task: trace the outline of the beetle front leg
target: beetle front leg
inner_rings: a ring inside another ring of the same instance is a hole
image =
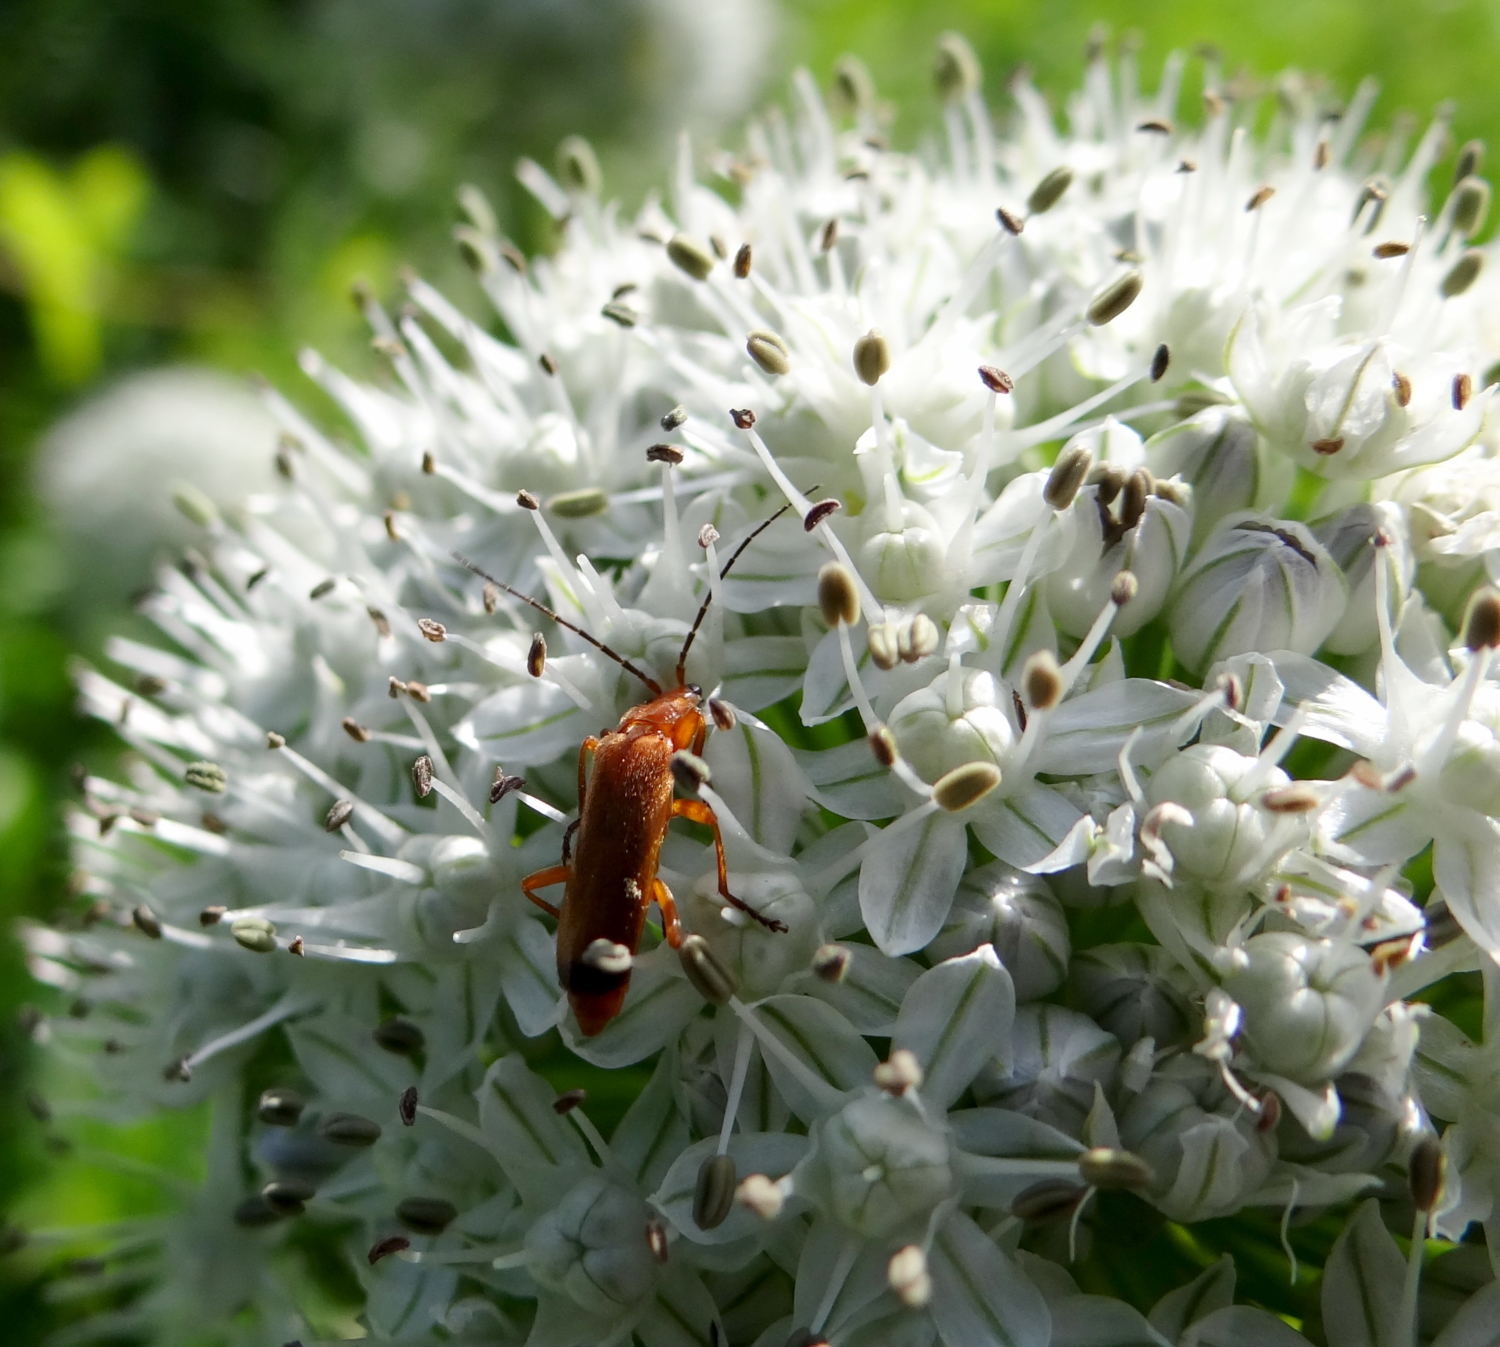
[[[659,877],[652,880],[652,898],[662,914],[664,938],[672,949],[679,949],[683,942],[683,933],[679,915],[675,900],[668,886]]]
[[[556,919],[561,913],[558,907],[537,896],[535,890],[561,883],[565,883],[571,878],[572,872],[570,865],[563,864],[546,868],[523,878],[520,883],[523,893],[532,903]]]
[[[712,831],[716,854],[718,886],[718,892],[730,905],[750,916],[762,925],[775,932],[784,933],[788,929],[784,923],[778,920],[767,918],[729,891],[727,873],[727,862],[719,823],[712,809],[702,801],[674,799],[672,809],[673,817],[680,817],[708,826]]]

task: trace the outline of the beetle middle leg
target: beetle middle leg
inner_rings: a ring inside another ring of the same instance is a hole
[[[660,910],[663,921],[663,934],[668,945],[677,950],[683,943],[683,932],[675,900],[668,886],[659,877],[652,880],[652,899]]]
[[[784,922],[766,917],[729,891],[727,873],[727,862],[719,823],[711,807],[702,801],[674,799],[672,807],[673,817],[680,817],[708,826],[712,831],[716,853],[718,892],[730,905],[747,914],[762,925],[775,932],[784,933],[788,929]]]
[[[571,863],[571,851],[572,839],[581,824],[581,817],[573,819],[567,826],[562,841],[562,864],[568,867]]]
[[[571,866],[564,864],[545,868],[521,879],[521,886],[523,893],[532,903],[555,918],[559,917],[560,911],[558,907],[539,897],[534,890],[569,881],[572,874]]]

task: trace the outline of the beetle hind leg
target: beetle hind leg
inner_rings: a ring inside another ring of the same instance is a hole
[[[788,929],[784,922],[766,917],[741,899],[731,893],[728,886],[727,863],[719,822],[712,809],[702,801],[675,799],[672,808],[673,816],[686,818],[709,827],[712,831],[716,852],[718,891],[728,904],[749,916],[766,928],[777,933],[785,933]]]
[[[571,866],[565,864],[545,868],[521,879],[521,888],[523,893],[531,902],[554,918],[559,917],[560,911],[558,907],[539,897],[535,890],[561,883],[566,883],[572,876]]]

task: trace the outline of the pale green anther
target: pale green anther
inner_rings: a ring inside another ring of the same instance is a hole
[[[960,812],[978,802],[1000,785],[1001,770],[991,762],[975,761],[958,767],[940,777],[933,787],[932,798],[944,810],[951,813]]]
[[[280,1127],[291,1127],[296,1125],[305,1107],[305,1099],[295,1090],[273,1088],[263,1092],[258,1103],[257,1117],[264,1124]]]
[[[673,236],[666,245],[667,257],[682,271],[698,281],[706,279],[715,266],[715,259],[706,247],[688,235],[679,233]]]
[[[182,515],[192,522],[202,527],[208,527],[218,519],[218,511],[213,501],[199,489],[188,484],[183,484],[172,491],[172,500],[174,505]]]
[[[324,1116],[317,1125],[317,1133],[326,1140],[339,1145],[364,1148],[373,1145],[380,1137],[382,1130],[377,1123],[360,1115],[342,1112],[336,1112]]]
[[[1483,270],[1485,259],[1483,253],[1476,249],[1470,249],[1461,255],[1440,282],[1440,292],[1444,298],[1452,298],[1463,294],[1472,286]]]
[[[571,192],[592,196],[597,195],[602,184],[602,174],[596,154],[588,141],[579,136],[573,135],[565,138],[558,146],[556,164],[559,180],[564,187]]]
[[[459,207],[468,218],[470,224],[484,236],[492,238],[498,234],[498,223],[492,207],[488,199],[480,188],[470,182],[458,186],[455,194]]]
[[[1140,272],[1132,270],[1104,289],[1091,303],[1086,312],[1089,323],[1096,327],[1106,325],[1125,312],[1140,294],[1144,284],[1144,278]]]
[[[458,1216],[458,1209],[450,1202],[437,1198],[414,1197],[403,1200],[396,1208],[395,1215],[399,1224],[416,1234],[433,1235],[441,1234]]]
[[[937,91],[945,100],[955,100],[963,97],[979,87],[982,79],[982,71],[978,60],[971,46],[963,36],[955,32],[946,32],[939,38],[934,60],[933,77]]]
[[[463,224],[454,225],[452,233],[461,258],[466,266],[477,275],[487,275],[494,267],[493,254],[486,236],[474,226]]]
[[[601,315],[620,326],[626,328],[632,328],[637,325],[639,318],[637,311],[630,306],[619,301],[610,301],[601,308]]]
[[[1028,197],[1027,206],[1029,213],[1033,215],[1043,214],[1053,208],[1068,190],[1074,178],[1073,170],[1064,164],[1056,168],[1043,177]]]
[[[1138,1156],[1128,1151],[1107,1147],[1096,1147],[1086,1151],[1079,1157],[1078,1166],[1081,1178],[1090,1186],[1105,1189],[1147,1189],[1155,1183],[1155,1174],[1151,1166]]]
[[[263,918],[251,917],[236,919],[231,925],[230,931],[234,940],[245,949],[258,953],[269,953],[277,949],[274,924]]]
[[[1484,141],[1475,139],[1468,142],[1461,148],[1455,161],[1454,180],[1455,184],[1470,176],[1478,173],[1482,167],[1485,153]]]
[[[184,778],[187,784],[211,794],[221,794],[227,789],[227,774],[218,764],[207,761],[199,761],[188,765],[184,772]]]
[[[732,973],[721,962],[707,941],[700,935],[694,934],[686,937],[679,951],[680,962],[688,980],[706,1001],[714,1005],[725,1005],[738,992],[738,985]]]
[[[760,368],[768,374],[775,376],[785,375],[791,368],[789,346],[778,333],[758,328],[747,335],[746,346],[747,352]]]
[[[573,519],[592,517],[604,513],[609,507],[608,497],[604,491],[596,487],[591,487],[556,495],[546,500],[545,507],[548,513],[560,518]]]
[[[1465,238],[1472,236],[1483,226],[1489,208],[1491,193],[1490,185],[1485,179],[1471,175],[1458,183],[1453,192],[1450,217],[1454,231]]]
[[[706,1157],[700,1167],[695,1186],[693,1204],[693,1221],[702,1230],[711,1230],[722,1224],[733,1208],[737,1177],[736,1166],[732,1156],[716,1154]]]
[[[843,102],[850,111],[861,114],[873,108],[877,96],[873,80],[865,64],[856,56],[845,54],[836,61],[834,68],[833,89],[839,100]]]
[[[891,364],[891,356],[889,344],[884,336],[876,329],[872,329],[857,340],[854,347],[853,358],[854,367],[860,379],[868,385],[874,386],[889,369]]]

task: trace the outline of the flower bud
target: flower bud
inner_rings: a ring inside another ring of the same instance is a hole
[[[403,1200],[396,1208],[395,1214],[398,1222],[413,1233],[429,1235],[441,1234],[458,1216],[458,1210],[451,1202],[437,1198],[414,1197]]]
[[[977,58],[968,41],[956,32],[946,32],[939,37],[934,61],[933,74],[934,83],[940,96],[947,101],[959,100],[978,88],[982,79],[982,72]]]
[[[1148,819],[1158,818],[1157,831],[1174,859],[1174,876],[1187,877],[1214,888],[1244,888],[1254,881],[1298,841],[1286,823],[1236,795],[1237,785],[1257,770],[1256,761],[1225,746],[1199,743],[1184,749],[1165,760],[1147,785]],[[1268,788],[1286,787],[1290,781],[1281,769],[1274,769],[1260,784]],[[1270,846],[1272,829],[1284,838],[1285,847],[1273,850]]]
[[[1161,946],[1138,944],[1099,945],[1076,954],[1068,975],[1077,1006],[1123,1044],[1134,1044],[1149,1038],[1158,1050],[1184,1046],[1197,1035],[1200,1025],[1192,1006],[1193,984]]]
[[[1253,937],[1244,944],[1241,957],[1224,978],[1224,989],[1244,1010],[1243,1036],[1260,1064],[1266,1069],[1312,1087],[1336,1075],[1355,1054],[1380,1009],[1384,983],[1372,967],[1369,955],[1356,946],[1329,940],[1317,940],[1287,932],[1268,932]]]
[[[641,1233],[652,1215],[638,1194],[593,1172],[564,1194],[527,1230],[524,1246],[528,1270],[542,1286],[564,1294],[588,1313],[616,1322],[622,1309],[635,1306],[654,1293],[659,1266]]]
[[[899,525],[892,529],[885,510],[866,510],[862,518],[865,535],[858,558],[861,574],[866,577],[874,594],[885,602],[908,603],[940,590],[948,580],[947,539],[930,513],[923,506],[907,500],[903,505]]]
[[[1182,577],[1169,616],[1173,653],[1195,673],[1236,654],[1283,649],[1311,655],[1339,623],[1347,601],[1346,581],[1331,557],[1304,525],[1246,515],[1229,517],[1203,547]]]
[[[1119,1122],[1122,1144],[1149,1164],[1157,1177],[1149,1199],[1171,1220],[1191,1222],[1231,1215],[1266,1182],[1276,1157],[1274,1137],[1256,1132],[1254,1117],[1225,1090],[1213,1064],[1188,1056],[1178,1058],[1179,1065],[1155,1078],[1127,1105]]]
[[[746,350],[758,366],[769,375],[778,376],[787,374],[791,367],[789,347],[784,339],[777,333],[758,328],[747,335]]]
[[[1021,873],[999,861],[969,872],[961,882],[945,925],[927,949],[934,962],[961,956],[990,943],[1010,975],[1018,1002],[1034,1001],[1057,989],[1067,972],[1071,951],[1067,922],[1061,906],[1042,878]]]
[[[1067,191],[1074,178],[1073,170],[1064,164],[1051,171],[1041,179],[1028,198],[1027,207],[1030,215],[1041,215],[1052,209]]]
[[[906,1245],[889,1259],[887,1271],[887,1281],[904,1305],[910,1308],[920,1308],[926,1305],[930,1299],[932,1291],[932,1281],[927,1269],[926,1255],[918,1245]]]
[[[1015,747],[1017,736],[1009,692],[989,672],[964,667],[940,674],[929,686],[907,695],[894,709],[888,723],[903,756],[923,780],[933,784],[946,773],[978,760],[988,759],[1001,769]],[[956,707],[949,707],[948,684],[952,676],[961,679],[961,694]]]
[[[679,233],[669,240],[666,246],[667,257],[682,271],[697,281],[706,280],[716,262],[706,247],[689,236]]]
[[[1344,575],[1349,597],[1339,621],[1320,648],[1336,655],[1356,655],[1368,650],[1378,639],[1375,566],[1385,566],[1390,620],[1396,624],[1411,582],[1413,568],[1405,542],[1405,531],[1399,527],[1399,511],[1389,503],[1367,504],[1361,502],[1314,526],[1312,532]]]
[[[978,760],[957,767],[946,773],[933,784],[932,799],[943,809],[951,813],[958,813],[979,802],[1000,784],[1002,771],[990,761]]]
[[[257,1116],[260,1121],[268,1125],[280,1127],[292,1127],[296,1125],[305,1107],[305,1102],[301,1095],[294,1090],[273,1088],[265,1091],[261,1094],[257,1108]]]
[[[1144,284],[1144,278],[1140,272],[1132,270],[1108,286],[1093,299],[1085,312],[1089,324],[1096,327],[1107,325],[1126,311],[1140,294]]]
[[[818,601],[824,620],[829,627],[836,627],[841,622],[851,626],[858,622],[860,613],[860,601],[857,587],[850,571],[841,562],[829,561],[821,567],[817,576]]]
[[[737,1181],[735,1161],[726,1154],[716,1154],[705,1157],[698,1172],[693,1199],[693,1219],[699,1229],[707,1231],[717,1228],[728,1216],[733,1207]]]
[[[888,342],[878,330],[872,328],[867,334],[856,341],[853,354],[853,362],[856,373],[865,384],[874,386],[891,367],[891,355]]]
[[[1193,547],[1198,548],[1223,517],[1252,507],[1262,480],[1259,435],[1241,410],[1214,406],[1152,437],[1145,445],[1150,465],[1157,478],[1180,477],[1192,487]]]
[[[1079,1137],[1085,1120],[1094,1103],[1096,1082],[1110,1090],[1121,1055],[1120,1043],[1080,1013],[1047,1003],[1031,1003],[1017,1006],[1011,1055],[1004,1074],[988,1069],[974,1082],[975,1096],[1021,1113]]]

